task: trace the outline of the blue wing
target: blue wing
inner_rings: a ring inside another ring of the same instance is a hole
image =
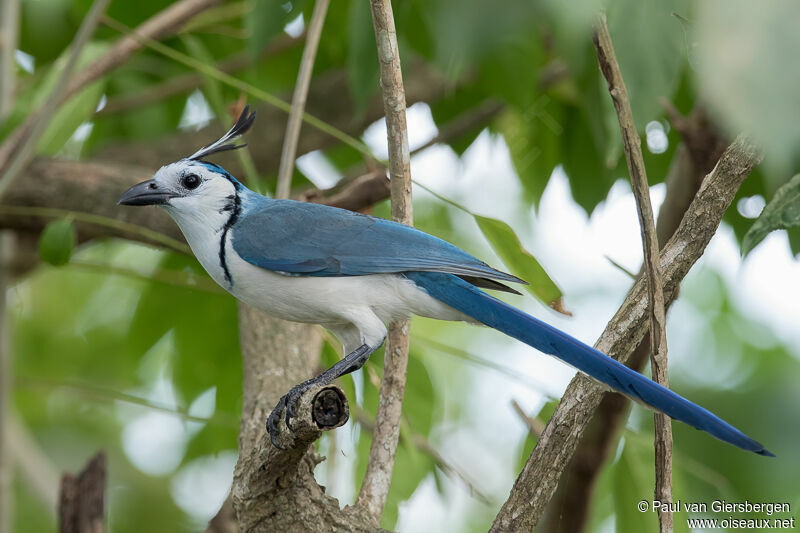
[[[520,279],[492,268],[452,244],[410,227],[387,220],[328,206],[285,200],[265,200],[245,208],[240,218],[231,228],[233,249],[246,261],[269,270],[299,275],[322,276],[351,276],[412,271],[442,272],[462,276],[525,283]]]

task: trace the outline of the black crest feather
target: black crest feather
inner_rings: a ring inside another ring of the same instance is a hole
[[[241,144],[237,145],[229,142],[242,135],[251,127],[256,115],[255,110],[251,113],[248,105],[244,109],[234,124],[227,133],[217,140],[210,144],[205,146],[190,156],[185,159],[198,160],[209,155],[220,152],[237,149],[246,146],[246,144]]]

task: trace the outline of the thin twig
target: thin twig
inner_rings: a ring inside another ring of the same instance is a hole
[[[131,55],[142,48],[140,40],[127,35],[120,39],[99,59],[86,67],[72,78],[58,103],[62,103],[88,85],[127,61]],[[159,38],[173,31],[198,13],[222,1],[220,0],[182,0],[169,6],[140,25],[137,29],[137,34],[155,39]],[[6,138],[0,148],[0,169],[5,168],[11,157],[19,148],[24,140],[29,134],[43,112],[32,113]]]
[[[530,433],[534,435],[538,438],[541,436],[544,430],[545,426],[538,418],[534,418],[528,415],[517,401],[514,399],[511,403],[513,408],[522,421],[523,421],[528,428]]]
[[[3,0],[0,4],[0,123],[11,112],[13,102],[16,78],[15,74],[16,70],[15,55],[18,42],[19,20],[19,0]]]
[[[375,522],[379,522],[389,490],[398,441],[403,396],[405,389],[409,339],[408,334],[410,323],[407,318],[390,326],[385,348],[384,368],[374,434],[365,476],[356,503],[370,515]],[[410,165],[406,117],[406,102],[395,25],[390,0],[371,0],[370,4],[380,64],[381,88],[386,118],[389,158],[392,220],[409,225],[413,224]]]
[[[6,314],[6,295],[11,276],[9,271],[14,245],[13,239],[14,235],[8,231],[0,232],[0,533],[11,533],[13,525],[13,464],[11,455],[9,434],[12,396],[11,390],[12,384],[11,374],[12,370],[11,347],[8,336],[10,330]]]
[[[323,27],[329,4],[329,0],[317,0],[315,4],[307,32],[307,36],[292,100],[282,151],[275,198],[288,198],[291,186],[291,180],[294,169],[295,157],[308,93],[316,55]]]
[[[484,503],[490,503],[490,499],[478,489],[475,482],[469,478],[467,474],[454,465],[449,462],[440,454],[429,440],[423,435],[416,433],[412,433],[407,440],[419,451],[429,456],[442,472],[443,472],[449,477],[459,479],[466,487],[472,496]],[[351,412],[357,422],[361,425],[364,430],[374,434],[375,428],[375,423],[367,413],[362,409],[356,406],[351,406]]]
[[[236,426],[236,416],[230,413],[216,412],[210,417],[205,417],[192,415],[187,407],[174,407],[111,388],[95,385],[88,382],[74,381],[62,379],[52,379],[40,376],[18,376],[13,380],[16,387],[34,388],[38,387],[56,390],[61,389],[101,400],[117,402],[144,407],[151,410],[158,411],[173,415],[187,422],[207,423],[211,425],[230,428]]]
[[[601,70],[608,83],[609,90],[619,121],[625,155],[638,212],[643,246],[645,271],[647,275],[651,348],[651,364],[653,380],[668,388],[666,324],[662,277],[660,269],[658,241],[641,147],[641,141],[635,126],[626,87],[618,64],[604,13],[600,13],[593,38]],[[655,427],[654,445],[655,449],[655,499],[664,502],[672,502],[672,439],[671,422],[668,416],[662,413],[654,413]],[[658,508],[660,531],[665,533],[673,531],[673,517],[670,511]]]
[[[163,233],[144,226],[113,218],[93,213],[45,207],[14,205],[0,205],[0,215],[5,214],[23,217],[61,218],[70,217],[75,221],[110,228],[123,234],[131,234],[140,236],[142,240],[156,243],[179,253],[190,254],[191,250],[188,245]]]
[[[571,459],[581,436],[603,398],[606,389],[583,374],[578,374],[571,382],[512,489],[509,497],[498,514],[490,532],[531,531],[539,520],[555,490],[564,469]],[[674,235],[664,247],[660,257],[666,303],[670,303],[676,298],[678,285],[701,255],[715,233],[742,182],[763,157],[758,149],[745,138],[739,137],[724,153],[716,167],[706,178]],[[594,346],[625,364],[647,332],[649,315],[647,291],[644,280],[638,280]]]
[[[39,443],[24,424],[13,413],[8,419],[7,440],[7,445],[13,457],[14,464],[28,487],[50,513],[54,514],[56,510],[58,501],[58,488],[60,476],[59,469],[48,456]]]
[[[92,6],[82,22],[71,45],[71,51],[66,64],[63,68],[55,85],[39,112],[35,115],[36,119],[31,125],[29,132],[23,139],[6,166],[0,160],[0,168],[6,168],[0,179],[0,199],[23,167],[27,166],[33,156],[37,143],[52,119],[56,109],[62,101],[62,97],[68,92],[70,84],[70,78],[84,47],[94,32],[100,17],[104,12],[110,0],[94,0]]]
[[[619,394],[606,394],[585,432],[566,471],[561,478],[555,495],[549,503],[539,527],[542,531],[583,531],[589,519],[592,497],[597,483],[609,457],[614,453],[624,418],[629,411],[630,400]],[[660,245],[666,243],[674,233],[697,192],[706,173],[701,171],[693,164],[685,143],[681,143],[677,148],[664,181],[666,185],[666,194],[655,225]],[[643,339],[627,363],[630,368],[640,372],[650,353],[649,333]],[[684,462],[674,450],[674,460]],[[717,141],[713,140],[706,146],[714,146]],[[635,274],[632,279],[637,280],[640,274]]]

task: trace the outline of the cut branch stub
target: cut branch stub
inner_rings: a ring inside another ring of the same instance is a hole
[[[319,429],[326,431],[339,427],[345,424],[349,418],[349,405],[346,397],[341,389],[336,386],[328,386],[319,391],[314,397],[312,401],[312,419]]]
[[[278,450],[273,446],[267,447],[274,450],[288,453],[297,448],[301,454],[305,452],[306,447],[320,437],[322,432],[334,429],[345,424],[349,418],[349,404],[344,392],[336,385],[318,385],[303,393],[297,403],[296,416],[290,420],[291,429],[287,428],[283,417],[281,417],[279,424],[281,430],[278,437],[279,443],[286,450]],[[271,461],[277,459],[272,456]]]

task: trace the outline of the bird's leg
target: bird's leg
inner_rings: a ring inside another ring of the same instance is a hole
[[[349,353],[343,358],[328,369],[318,375],[291,388],[289,392],[281,398],[267,419],[266,428],[272,442],[277,448],[281,448],[277,442],[276,438],[279,433],[278,422],[282,413],[285,409],[285,420],[287,428],[291,430],[290,419],[294,417],[297,402],[304,392],[315,385],[327,385],[337,378],[355,371],[361,368],[375,349],[363,343],[363,345]]]

